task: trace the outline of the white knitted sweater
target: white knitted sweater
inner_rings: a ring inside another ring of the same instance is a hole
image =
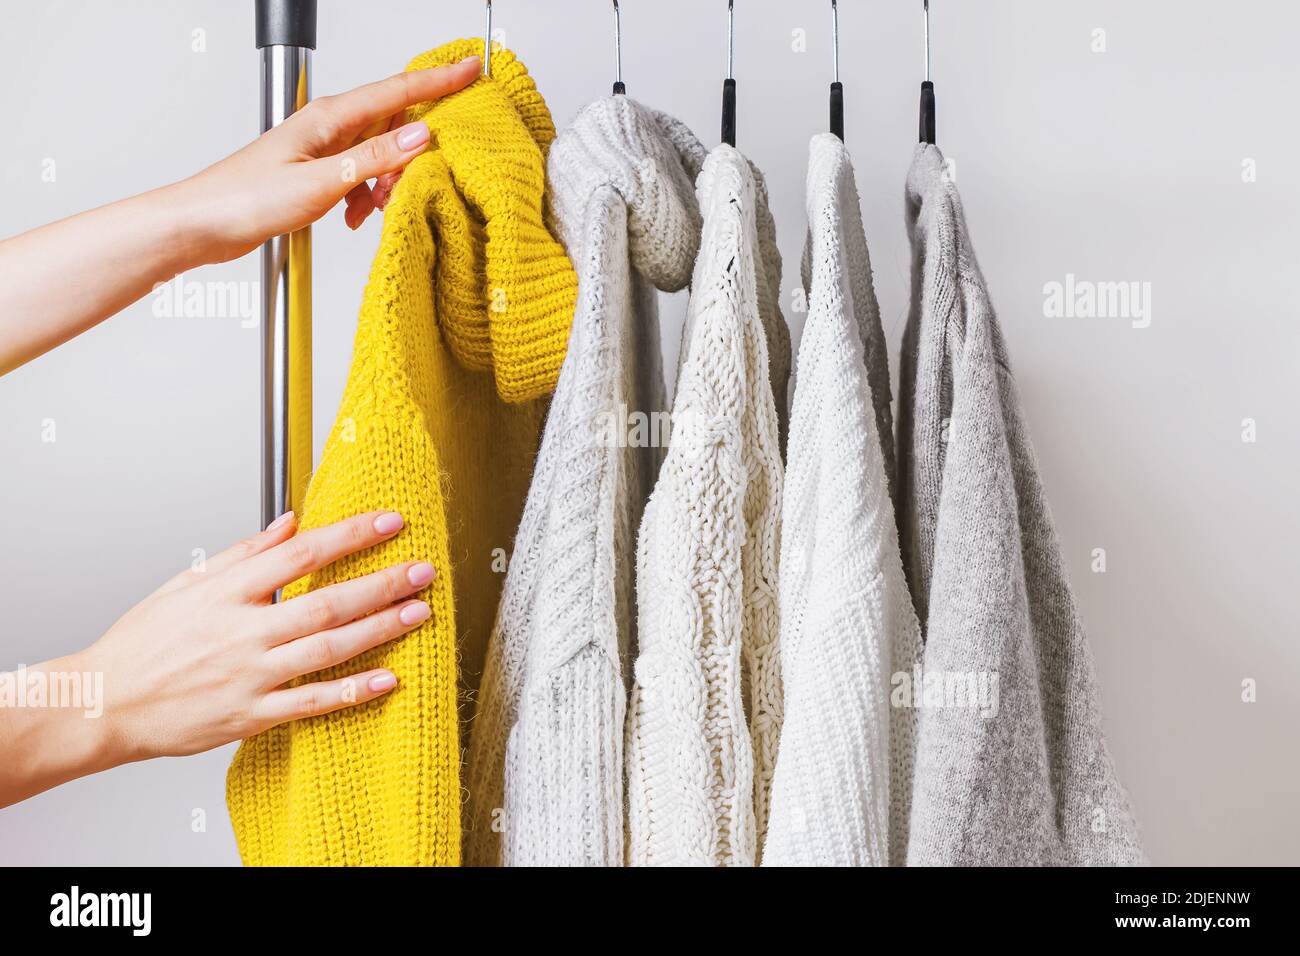
[[[911,671],[920,653],[919,627],[904,574],[890,488],[893,440],[888,361],[850,158],[839,138],[823,133],[812,140],[807,181],[809,231],[804,260],[804,283],[809,292],[809,309],[799,352],[783,499],[780,567],[781,665],[785,693],[783,726],[771,797],[771,815],[763,865],[901,865],[905,860],[914,739],[912,709],[890,708],[891,674]]]
[[[702,220],[692,186],[707,151],[685,127],[620,95],[588,105],[552,145],[547,165],[555,224],[579,274],[579,301],[494,627],[467,762],[468,803],[465,860],[476,865],[622,865],[624,849],[623,752],[627,689],[623,660],[635,643],[632,585],[633,537],[662,455],[635,423],[665,409],[655,288],[676,291],[688,283],[698,248]]]
[[[780,263],[761,179],[736,149],[723,145],[710,152],[696,187],[705,223],[695,272],[673,413],[672,441],[642,522],[636,558],[640,648],[628,724],[629,863],[636,865],[754,865],[762,840],[781,713],[776,596],[782,468],[773,381],[783,387],[789,366],[787,333],[777,307]]]

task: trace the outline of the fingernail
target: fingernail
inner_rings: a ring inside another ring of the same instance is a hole
[[[435,573],[434,567],[430,563],[422,562],[411,566],[408,570],[407,574],[408,580],[412,586],[421,587],[427,584],[433,580]]]
[[[398,130],[396,138],[397,144],[402,151],[409,151],[428,142],[429,138],[429,128],[423,121],[418,121],[407,124]]]
[[[476,54],[468,56],[458,63],[458,66],[462,66],[469,63],[478,61],[482,60],[480,56]]]
[[[430,615],[430,609],[428,604],[422,601],[417,601],[406,605],[399,612],[399,619],[404,625],[411,626],[426,620]]]
[[[267,526],[266,530],[269,531],[282,527],[294,518],[295,512],[292,510],[286,512],[277,518]]]
[[[388,535],[398,532],[403,526],[403,519],[401,515],[395,512],[386,512],[374,518],[373,527],[376,532],[383,535]]]
[[[386,691],[396,686],[397,682],[396,676],[388,672],[372,676],[368,682],[368,687],[371,691],[376,693]]]

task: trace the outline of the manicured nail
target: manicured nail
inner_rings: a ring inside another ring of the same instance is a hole
[[[430,609],[428,604],[422,601],[417,601],[406,605],[399,612],[399,619],[404,625],[413,626],[427,619],[430,615]]]
[[[423,121],[416,121],[405,125],[398,130],[396,138],[397,144],[402,151],[409,151],[428,142],[430,134],[428,126]]]
[[[398,532],[403,526],[403,519],[401,515],[395,512],[386,512],[374,518],[373,527],[376,532],[383,535],[388,535]]]
[[[293,510],[286,512],[277,518],[267,526],[266,530],[269,531],[279,528],[283,526],[293,519],[295,514]]]
[[[412,586],[421,587],[432,581],[435,575],[435,569],[430,563],[422,562],[411,566],[406,573],[409,581]]]
[[[386,672],[371,677],[368,682],[368,687],[371,691],[376,693],[386,691],[396,686],[397,680],[395,676],[391,673]]]

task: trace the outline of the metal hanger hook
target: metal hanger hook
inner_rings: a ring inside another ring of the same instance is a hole
[[[734,79],[734,0],[728,0],[728,62],[727,79]]]
[[[929,0],[924,0],[924,9],[923,13],[924,19],[924,78],[927,82],[931,81],[931,49],[930,26],[930,7]]]
[[[486,0],[486,20],[484,46],[484,51],[482,59],[482,76],[490,76],[492,37],[492,0]]]
[[[832,30],[833,54],[834,82],[840,82],[839,45],[839,33],[838,10],[837,0],[831,0],[832,12]]]
[[[613,0],[616,78],[613,91],[617,94],[625,92],[625,88],[622,77],[621,40],[621,18],[619,0]]]

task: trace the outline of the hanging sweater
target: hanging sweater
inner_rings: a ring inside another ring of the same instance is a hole
[[[457,652],[470,685],[481,663],[500,587],[493,551],[508,546],[523,506],[544,409],[542,401],[507,402],[545,394],[557,375],[576,298],[576,276],[562,248],[543,226],[544,152],[555,135],[548,112],[521,62],[502,49],[493,58],[493,75],[446,99],[415,107],[407,117],[428,122],[435,147],[408,165],[386,209],[382,237],[362,303],[351,369],[337,419],[307,493],[301,526],[314,528],[372,508],[403,513],[406,527],[395,539],[337,562],[287,587],[285,599],[414,558],[432,561],[441,573],[421,596],[431,604],[432,618],[407,635],[309,679],[337,678],[375,667],[390,668],[400,681],[395,691],[371,703],[276,727],[243,743],[228,773],[228,805],[242,857],[250,865],[453,865],[460,862],[461,804]],[[414,59],[409,69],[455,63],[480,47],[463,39]]]
[[[1143,861],[1135,820],[1105,744],[1090,651],[1071,595],[998,323],[970,243],[959,196],[936,147],[920,146],[907,180],[908,221],[913,244],[913,307],[904,341],[900,412],[900,521],[906,569],[926,639],[920,686],[911,686],[912,703],[920,705],[908,865],[1031,865],[1130,864]]]
[[[634,535],[661,459],[659,430],[667,419],[655,288],[676,291],[688,283],[698,250],[701,220],[693,185],[707,151],[682,125],[620,94],[591,103],[556,140],[547,159],[552,203],[560,234],[579,272],[578,307],[503,591],[471,739],[467,770],[469,805],[466,862],[476,865],[538,866],[571,865],[622,866],[624,853],[623,735],[627,701],[626,659],[635,642],[633,581]]]
[[[695,267],[672,421],[672,439],[639,531],[636,580],[640,647],[628,723],[629,864],[638,865],[754,865],[761,843],[780,722],[781,707],[776,593],[782,470],[769,355],[780,350],[782,340],[767,331],[785,327],[778,311],[779,257],[762,222],[769,219],[761,179],[736,149],[723,145],[710,152],[696,186],[704,221],[700,255]],[[789,366],[788,353],[771,360],[771,369]]]
[[[764,865],[849,866],[904,864],[913,752],[913,711],[889,706],[892,674],[912,671],[920,650],[919,629],[904,576],[889,484],[894,458],[888,359],[849,154],[837,136],[822,133],[812,140],[807,181],[808,235],[803,266],[809,306],[799,352],[782,507],[780,571],[780,654],[784,693],[784,718],[773,785]]]

